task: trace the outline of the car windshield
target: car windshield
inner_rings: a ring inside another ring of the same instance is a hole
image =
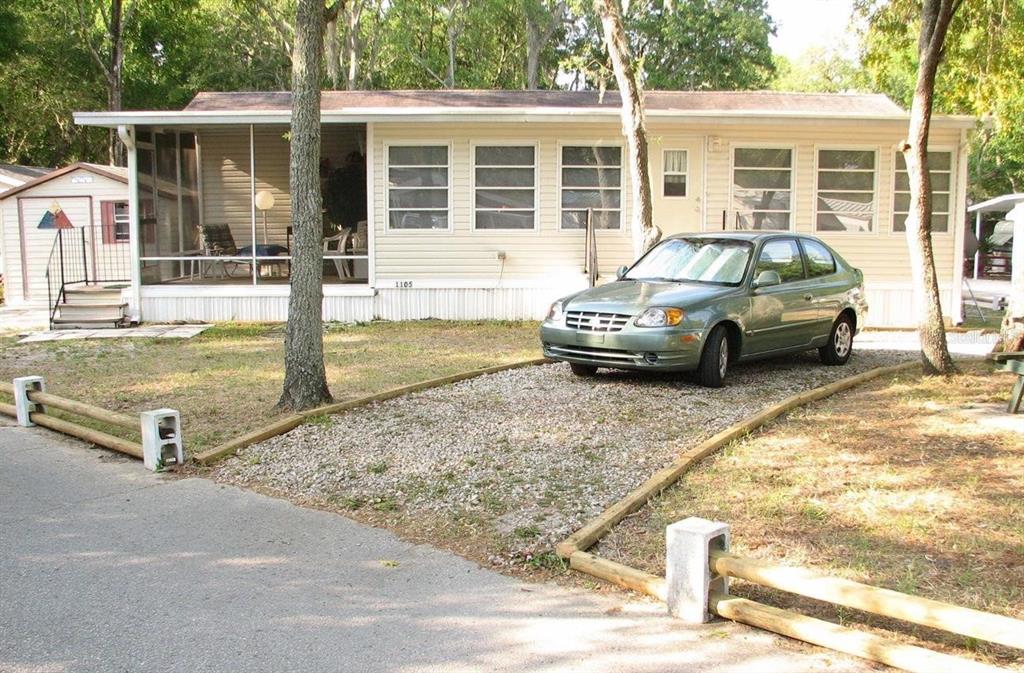
[[[749,242],[736,240],[701,238],[668,239],[654,248],[633,267],[623,278],[635,280],[679,282],[695,282],[736,285],[742,282],[753,247]]]

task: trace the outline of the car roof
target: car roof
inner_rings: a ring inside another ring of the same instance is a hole
[[[747,241],[752,242],[780,236],[795,237],[818,240],[811,236],[787,231],[723,231],[719,232],[699,232],[676,234],[666,237],[666,239],[698,238],[729,239]]]

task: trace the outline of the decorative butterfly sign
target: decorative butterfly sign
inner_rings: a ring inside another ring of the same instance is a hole
[[[38,225],[38,229],[73,229],[74,225],[70,220],[57,201],[53,201],[49,208],[42,217]]]

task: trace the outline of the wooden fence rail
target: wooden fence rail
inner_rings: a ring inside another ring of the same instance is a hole
[[[737,556],[713,549],[710,553],[710,569],[717,574],[741,579],[764,586],[815,599],[1010,647],[1024,649],[1024,621],[867,585],[845,579],[821,575],[805,568],[783,566]]]
[[[36,425],[60,432],[140,459],[144,459],[144,452],[141,443],[135,442],[44,413],[32,412],[29,416],[30,421]],[[139,433],[141,429],[140,419],[124,414],[107,410],[85,403],[38,391],[32,391],[27,394],[30,401],[129,430]],[[0,413],[17,418],[17,410],[15,405],[0,402]],[[14,386],[10,383],[0,381],[0,391],[15,396]]]

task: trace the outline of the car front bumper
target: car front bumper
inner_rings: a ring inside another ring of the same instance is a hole
[[[675,328],[639,328],[629,325],[618,332],[606,332],[578,330],[545,320],[541,327],[540,332],[544,355],[550,359],[602,367],[638,370],[686,371],[696,369],[699,363],[704,334],[700,330],[687,330]]]

